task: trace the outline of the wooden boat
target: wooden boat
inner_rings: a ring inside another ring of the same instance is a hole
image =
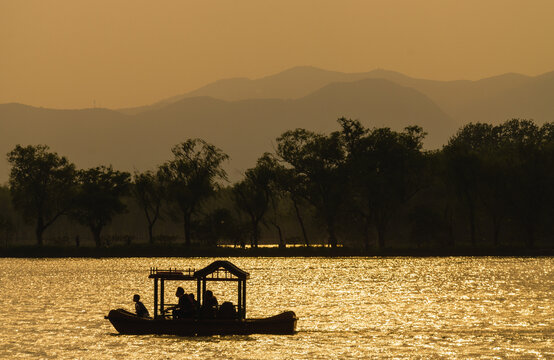
[[[154,279],[154,318],[148,318],[141,317],[123,309],[111,310],[106,317],[120,334],[170,334],[184,336],[206,335],[251,334],[295,334],[297,318],[294,312],[288,311],[268,318],[246,318],[246,281],[249,277],[249,274],[227,261],[216,261],[202,269],[197,271],[193,269],[181,270],[174,269],[162,270],[151,267],[149,278]],[[206,295],[206,283],[210,281],[235,281],[238,285],[238,301],[232,316],[223,316],[207,317],[199,311],[189,318],[174,319],[167,311],[164,296],[165,281],[188,281],[197,281],[197,302],[202,305]]]

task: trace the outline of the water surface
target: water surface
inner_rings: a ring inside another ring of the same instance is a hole
[[[299,317],[297,334],[290,336],[257,335],[184,338],[172,336],[140,336],[118,335],[109,322],[103,318],[111,308],[133,308],[132,295],[138,292],[151,312],[153,300],[152,280],[147,279],[149,267],[204,267],[214,259],[142,258],[107,259],[0,259],[0,315],[2,319],[0,330],[0,358],[83,358],[106,359],[129,358],[168,359],[178,358],[197,359],[225,358],[232,359],[328,359],[375,358],[554,358],[554,258],[481,258],[463,257],[458,258],[236,258],[231,261],[251,274],[248,286],[247,309],[249,317],[269,316],[285,310],[294,310]],[[226,283],[212,288],[219,301],[230,300],[236,302],[235,286]],[[182,284],[188,292],[194,292],[194,284],[168,283],[165,299],[174,300],[174,288]]]

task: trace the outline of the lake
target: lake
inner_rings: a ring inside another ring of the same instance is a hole
[[[285,310],[294,310],[299,318],[297,334],[284,336],[268,335],[196,337],[119,335],[104,317],[112,307],[134,309],[132,295],[138,293],[152,314],[153,282],[147,278],[151,267],[202,268],[215,259],[201,258],[18,259],[0,259],[0,315],[2,319],[0,330],[0,358],[68,358],[114,359],[125,358],[171,359],[309,359],[398,358],[554,358],[554,258],[505,258],[481,257],[412,258],[227,258],[251,275],[248,286],[247,317],[271,316]],[[219,301],[231,300],[236,302],[235,285],[222,284],[211,288]],[[175,287],[183,284],[170,282],[166,286],[166,299],[174,300]],[[187,292],[194,292],[193,284],[184,284]]]

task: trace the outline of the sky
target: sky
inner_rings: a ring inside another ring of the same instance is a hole
[[[187,92],[219,79],[237,77],[257,78],[273,74],[295,66],[306,65],[343,72],[364,72],[379,68],[397,71],[415,77],[443,80],[477,79],[509,72],[537,75],[554,70],[554,0],[298,0],[119,0],[0,0],[0,103],[15,102],[52,108],[127,107],[151,104],[162,99]]]

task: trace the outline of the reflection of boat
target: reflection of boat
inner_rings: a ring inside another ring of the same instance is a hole
[[[294,312],[287,311],[272,317],[250,319],[246,319],[246,284],[249,274],[227,261],[216,261],[205,268],[197,271],[191,269],[183,270],[172,269],[168,270],[160,270],[156,268],[151,268],[149,278],[154,279],[154,318],[143,318],[123,309],[111,310],[106,317],[120,334],[171,334],[188,336],[197,335],[228,334],[291,334],[295,333],[297,318]],[[208,318],[203,316],[200,311],[191,318],[179,319],[174,319],[166,312],[164,300],[165,281],[187,281],[196,281],[198,303],[203,304],[206,292],[206,283],[210,281],[233,281],[238,283],[238,301],[232,316]]]

